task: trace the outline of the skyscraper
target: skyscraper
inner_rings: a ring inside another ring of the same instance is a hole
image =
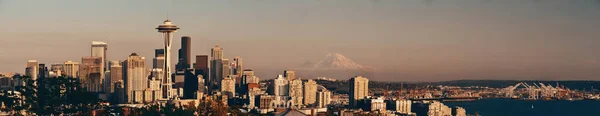
[[[164,40],[164,45],[165,55],[164,59],[165,63],[163,70],[165,74],[162,76],[164,76],[163,81],[163,97],[170,98],[172,97],[171,92],[170,92],[172,87],[170,86],[172,85],[171,76],[172,72],[170,60],[171,60],[171,45],[173,34],[174,33],[180,28],[172,24],[170,20],[165,20],[162,24],[157,27],[158,32],[162,33]]]
[[[295,80],[296,79],[296,75],[295,71],[289,70],[285,70],[284,72],[284,76],[289,80]]]
[[[349,106],[353,108],[355,108],[357,103],[357,100],[360,100],[367,96],[368,96],[368,85],[369,81],[368,79],[361,76],[357,76],[352,78],[349,80],[349,102],[350,102]]]
[[[221,92],[223,95],[227,95],[229,98],[234,97],[235,93],[235,81],[231,76],[227,76],[229,77],[224,78],[221,83]]]
[[[212,48],[211,51],[211,56],[212,60],[223,59],[223,49],[218,45],[214,45],[216,46]]]
[[[304,105],[310,105],[315,103],[316,99],[317,88],[317,84],[314,80],[310,79],[305,83],[304,84]]]
[[[82,83],[83,87],[87,87],[88,91],[94,92],[98,92],[101,91],[102,87],[102,82],[101,75],[103,75],[102,68],[102,57],[86,56],[87,57],[82,57],[82,63],[79,70],[80,71],[79,76],[79,78]]]
[[[203,87],[204,85],[208,86],[208,90],[203,90],[203,92],[207,91],[209,92],[213,89],[211,83],[209,82],[211,79],[209,75],[208,56],[206,55],[197,55],[196,58],[196,62],[194,66],[196,76],[199,77],[200,77],[200,74],[203,78],[203,83],[204,81]]]
[[[153,63],[152,68],[155,69],[161,69],[161,71],[164,67],[164,63],[165,59],[164,54],[164,49],[155,49],[155,57],[153,59]],[[162,76],[161,78],[163,78]]]
[[[52,76],[59,77],[57,76],[62,76],[64,72],[64,64],[51,64],[51,66],[50,71],[54,74],[50,76]]]
[[[223,52],[222,48],[219,47],[219,45],[216,45],[215,47],[211,49],[211,67],[209,68],[213,68],[210,71],[210,76],[209,86],[213,86],[209,88],[213,88],[216,87],[214,86],[219,84],[225,75],[223,75],[223,60],[222,62],[223,56]],[[207,93],[211,93],[210,91]]]
[[[291,80],[289,83],[289,95],[292,99],[292,102],[293,104],[298,106],[303,104],[303,84],[302,80],[298,79],[294,79],[296,80]]]
[[[196,98],[198,99],[202,99],[202,97],[204,94],[205,89],[204,78],[203,79],[202,75],[198,75],[197,77],[198,81],[198,86],[196,94]]]
[[[229,64],[229,60],[227,59],[223,59],[221,60],[222,62],[222,75],[221,73],[222,78],[220,79],[227,77],[225,76],[229,76],[231,73],[230,74],[231,70],[230,66],[232,66]]]
[[[278,96],[288,96],[289,94],[289,82],[285,77],[284,79],[283,75],[278,75],[278,77],[274,80],[273,87],[273,95]]]
[[[145,58],[143,57],[138,56],[136,53],[132,53],[125,62],[124,64],[126,71],[122,72],[126,74],[125,85],[125,90],[126,94],[127,102],[131,103],[135,101],[142,101],[144,97],[140,94],[134,94],[137,93],[142,93],[147,87],[147,81],[148,79],[146,73],[147,72],[145,62]]]
[[[36,80],[38,77],[39,70],[38,66],[39,66],[38,62],[35,60],[29,60],[26,65],[26,71],[25,75],[31,77],[32,80]]]
[[[105,90],[108,92],[106,93],[111,93],[115,92],[115,88],[114,87],[116,82],[121,81],[119,82],[124,82],[123,77],[123,69],[122,62],[120,61],[110,61],[110,74],[110,83],[106,83],[106,84],[110,84],[111,88],[110,90]]]
[[[49,76],[49,72],[48,69],[45,64],[39,64],[38,67],[38,78],[45,78]]]
[[[331,100],[331,91],[328,91],[325,87],[321,86],[318,86],[318,88],[316,96],[317,96],[316,99],[316,106],[320,108],[326,107],[326,106],[330,104]]]
[[[100,74],[99,81],[101,81],[99,86],[102,88],[104,88],[102,84],[101,85],[102,81],[105,81],[105,71],[108,70],[107,61],[107,51],[107,43],[99,41],[92,41],[91,50],[91,56],[94,57],[100,57],[101,59],[100,70]],[[102,91],[102,89],[98,89],[98,93],[100,91]]]
[[[179,49],[179,57],[178,61],[179,61],[177,65],[177,69],[178,71],[187,69],[191,67],[191,38],[188,36],[185,36],[181,37],[181,49]]]
[[[238,75],[240,78],[242,75],[242,73],[244,69],[243,70],[243,65],[242,58],[239,56],[238,56],[233,59],[234,63],[233,72],[235,73],[232,75]]]
[[[185,73],[183,89],[184,92],[183,93],[184,97],[183,95],[182,97],[189,99],[195,98],[196,96],[195,92],[196,94],[198,87],[198,77],[200,77],[193,73],[195,73],[195,70],[190,68],[186,69],[185,68]]]
[[[91,54],[91,56],[97,57],[101,57],[102,61],[102,68],[105,68],[106,66],[107,61],[106,59],[107,43],[99,41],[92,41]]]
[[[67,61],[65,62],[64,63],[64,75],[67,77],[71,77],[76,78],[78,76],[79,68],[79,64],[80,63],[71,61]]]

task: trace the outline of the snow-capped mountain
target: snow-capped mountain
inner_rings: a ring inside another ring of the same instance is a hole
[[[326,57],[315,64],[312,65],[311,68],[318,69],[337,69],[356,70],[372,70],[373,68],[361,65],[361,64],[356,63],[350,59],[346,57],[341,54],[337,53],[329,53]]]

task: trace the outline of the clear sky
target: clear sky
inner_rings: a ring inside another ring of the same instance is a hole
[[[154,28],[167,17],[182,29],[175,34],[174,54],[178,48],[179,38],[185,35],[192,36],[194,55],[209,54],[210,48],[216,44],[224,48],[225,56],[230,59],[238,55],[244,58],[245,66],[256,70],[261,78],[273,78],[285,68],[295,68],[308,61],[316,62],[330,52],[341,53],[358,63],[376,68],[380,74],[370,77],[376,80],[427,81],[465,79],[549,79],[572,80],[600,80],[600,0],[100,0],[96,1],[80,0],[0,0],[0,72],[24,72],[26,62],[32,58],[46,64],[61,63],[67,60],[80,61],[82,56],[89,56],[91,40],[101,40],[109,42],[108,60],[123,60],[133,51],[151,60],[154,48],[161,48],[162,43],[160,35]]]

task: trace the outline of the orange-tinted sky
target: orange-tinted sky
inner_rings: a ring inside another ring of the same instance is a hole
[[[89,55],[91,40],[107,40],[109,44],[108,60],[124,60],[130,53],[135,52],[150,59],[153,55],[153,49],[162,47],[161,35],[153,29],[163,21],[168,13],[170,19],[182,29],[176,33],[175,43],[179,43],[178,38],[185,35],[191,36],[193,40],[193,55],[208,54],[211,47],[217,44],[223,47],[227,58],[242,56],[248,68],[253,68],[263,78],[273,78],[285,68],[295,68],[308,61],[315,62],[331,52],[341,53],[361,64],[377,68],[379,73],[369,78],[380,80],[430,81],[439,80],[472,79],[523,79],[600,80],[600,1],[596,0],[170,0],[114,0],[92,1],[70,0],[46,1],[14,1],[0,0],[0,72],[23,72],[27,60],[34,59],[46,64],[61,63],[67,60],[80,61],[80,57]],[[180,46],[174,43],[174,54]]]

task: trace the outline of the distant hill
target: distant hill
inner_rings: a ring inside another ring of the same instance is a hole
[[[563,85],[568,88],[576,90],[583,90],[590,91],[593,85],[595,91],[599,90],[596,88],[600,88],[600,81],[541,81],[529,80],[525,81],[517,80],[457,80],[453,81],[431,82],[391,82],[369,81],[369,88],[372,90],[383,90],[387,88],[390,90],[398,90],[401,88],[409,89],[413,89],[417,87],[436,86],[440,85],[453,86],[459,86],[463,87],[472,86],[483,86],[495,88],[504,88],[509,86],[514,85],[520,82],[533,83],[538,83],[551,84],[552,86],[556,86],[556,83]],[[348,89],[349,85],[347,81],[335,81],[315,80],[318,84],[322,85],[328,89],[337,93],[348,93]]]

